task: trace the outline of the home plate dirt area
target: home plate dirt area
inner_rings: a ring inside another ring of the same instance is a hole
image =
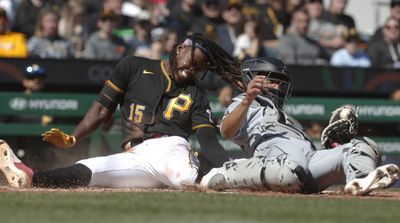
[[[335,188],[335,190],[327,190],[319,194],[308,194],[288,193],[269,191],[257,191],[245,189],[239,189],[224,191],[215,191],[202,188],[195,186],[189,186],[179,190],[171,189],[122,189],[100,188],[86,188],[64,189],[31,188],[19,189],[12,188],[5,186],[0,186],[0,193],[15,192],[19,192],[23,193],[30,192],[78,192],[86,193],[95,192],[123,192],[127,193],[144,192],[157,192],[161,193],[164,192],[187,193],[189,192],[194,193],[223,193],[227,194],[248,195],[261,196],[284,197],[302,197],[306,198],[308,197],[313,198],[344,199],[365,199],[396,200],[400,200],[400,189],[392,189],[380,190],[374,191],[369,194],[365,196],[355,196],[346,194],[339,188]]]

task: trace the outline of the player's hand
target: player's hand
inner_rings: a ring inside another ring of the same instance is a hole
[[[262,93],[263,88],[265,84],[266,78],[266,76],[262,75],[257,75],[250,81],[247,87],[246,94],[246,99],[251,103],[258,95]]]
[[[69,148],[75,145],[76,144],[76,140],[74,136],[71,136],[63,132],[56,128],[52,128],[41,135],[43,141],[47,141],[51,143],[60,148]]]

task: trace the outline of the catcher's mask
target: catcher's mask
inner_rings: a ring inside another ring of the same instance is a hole
[[[273,83],[278,86],[277,88],[268,86],[263,89],[262,94],[257,97],[262,100],[264,97],[270,99],[278,109],[283,109],[287,101],[291,94],[292,88],[291,79],[291,75],[289,71],[284,63],[278,59],[270,57],[260,57],[262,58],[251,59],[245,60],[241,65],[241,72],[243,83],[246,88],[250,81],[257,75],[262,75],[266,76],[269,83]]]

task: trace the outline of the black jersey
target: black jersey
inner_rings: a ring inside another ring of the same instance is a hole
[[[194,130],[203,127],[213,127],[211,119],[211,111],[208,100],[203,90],[195,84],[188,84],[184,87],[177,87],[166,71],[161,60],[152,60],[140,57],[128,56],[120,61],[115,70],[110,80],[107,81],[100,94],[98,101],[106,107],[114,111],[119,103],[121,111],[121,117],[126,140],[138,137],[135,132],[138,127],[146,134],[176,135],[188,138]]]

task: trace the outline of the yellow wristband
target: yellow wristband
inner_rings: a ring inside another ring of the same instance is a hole
[[[73,146],[74,144],[75,146],[76,140],[75,136],[70,136],[69,140]]]

